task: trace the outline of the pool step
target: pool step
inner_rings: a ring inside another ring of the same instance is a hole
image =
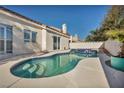
[[[37,66],[39,66],[39,67],[37,71],[36,72],[35,71],[36,75],[40,76],[43,75],[43,74],[45,70],[45,69],[44,65],[41,64]]]
[[[27,70],[31,73],[32,73],[37,69],[37,65],[35,64],[34,63],[32,67]]]
[[[45,71],[45,66],[41,64],[28,64],[24,65],[22,69],[25,70],[26,70],[30,73],[32,74],[33,73],[39,76],[43,75],[43,74]]]
[[[26,69],[30,68],[31,65],[29,64],[25,64],[22,69],[24,70],[28,70]]]

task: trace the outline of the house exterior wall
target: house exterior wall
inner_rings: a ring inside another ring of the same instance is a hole
[[[61,50],[69,49],[70,48],[69,43],[69,39],[64,37],[61,37],[60,43],[61,42],[60,44]]]
[[[46,50],[51,51],[53,51],[53,36],[61,37],[60,38],[60,50],[64,50],[64,48],[67,49],[69,49],[69,38],[62,36],[52,32],[48,31],[46,31]]]
[[[38,28],[34,27],[32,27],[34,26],[30,24],[17,19],[3,14],[1,12],[0,14],[0,24],[5,25],[7,25],[12,26],[13,30],[13,51],[12,55],[16,55],[28,53],[39,52],[42,50],[42,46],[41,48],[42,42],[41,43],[42,39],[42,37],[41,39],[42,33],[41,34],[42,30]],[[24,29],[26,29],[32,31],[37,32],[36,43],[32,43],[32,42],[29,43],[25,43],[24,40]],[[9,55],[10,57],[10,54],[4,54],[0,54],[1,55],[0,58],[0,59]]]
[[[12,26],[13,30],[12,29],[13,35],[13,45],[12,43],[13,49],[13,53],[10,53],[0,54],[0,59],[2,59],[13,56],[23,54],[27,54],[36,52],[40,52],[45,50],[49,51],[53,51],[53,36],[61,37],[60,38],[60,50],[68,49],[69,47],[69,37],[61,35],[60,31],[59,33],[55,31],[56,32],[52,31],[49,31],[47,30],[45,25],[44,24],[41,28],[39,25],[32,22],[26,20],[22,18],[20,18],[14,15],[7,13],[1,12],[1,9],[0,11],[0,24],[5,25],[7,25]],[[25,43],[24,40],[24,29],[29,30],[35,32],[37,32],[36,43],[29,42]]]

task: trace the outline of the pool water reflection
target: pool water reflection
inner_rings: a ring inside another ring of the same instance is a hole
[[[77,65],[80,60],[86,58],[85,56],[88,54],[83,54],[83,55],[78,53],[70,52],[71,53],[61,54],[57,54],[49,57],[41,58],[36,58],[27,60],[20,63],[12,67],[11,70],[12,74],[14,74],[16,76],[26,78],[37,78],[48,77],[58,75],[64,73],[65,73],[71,70]]]

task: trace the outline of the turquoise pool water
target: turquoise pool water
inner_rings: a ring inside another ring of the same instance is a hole
[[[75,53],[69,52],[71,53],[62,54],[58,54],[48,57],[40,58],[36,58],[28,60],[21,62],[18,64],[12,67],[11,70],[12,74],[16,75],[15,76],[27,78],[37,78],[48,77],[58,75],[64,73],[65,73],[71,70],[78,64],[79,60],[84,59],[87,54],[83,55],[85,54],[80,55],[82,54]]]

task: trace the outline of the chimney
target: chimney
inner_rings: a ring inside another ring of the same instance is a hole
[[[78,35],[76,33],[74,37],[75,41],[78,41],[79,39]]]
[[[67,28],[66,24],[63,24],[62,27],[62,32],[66,34],[67,32]]]

